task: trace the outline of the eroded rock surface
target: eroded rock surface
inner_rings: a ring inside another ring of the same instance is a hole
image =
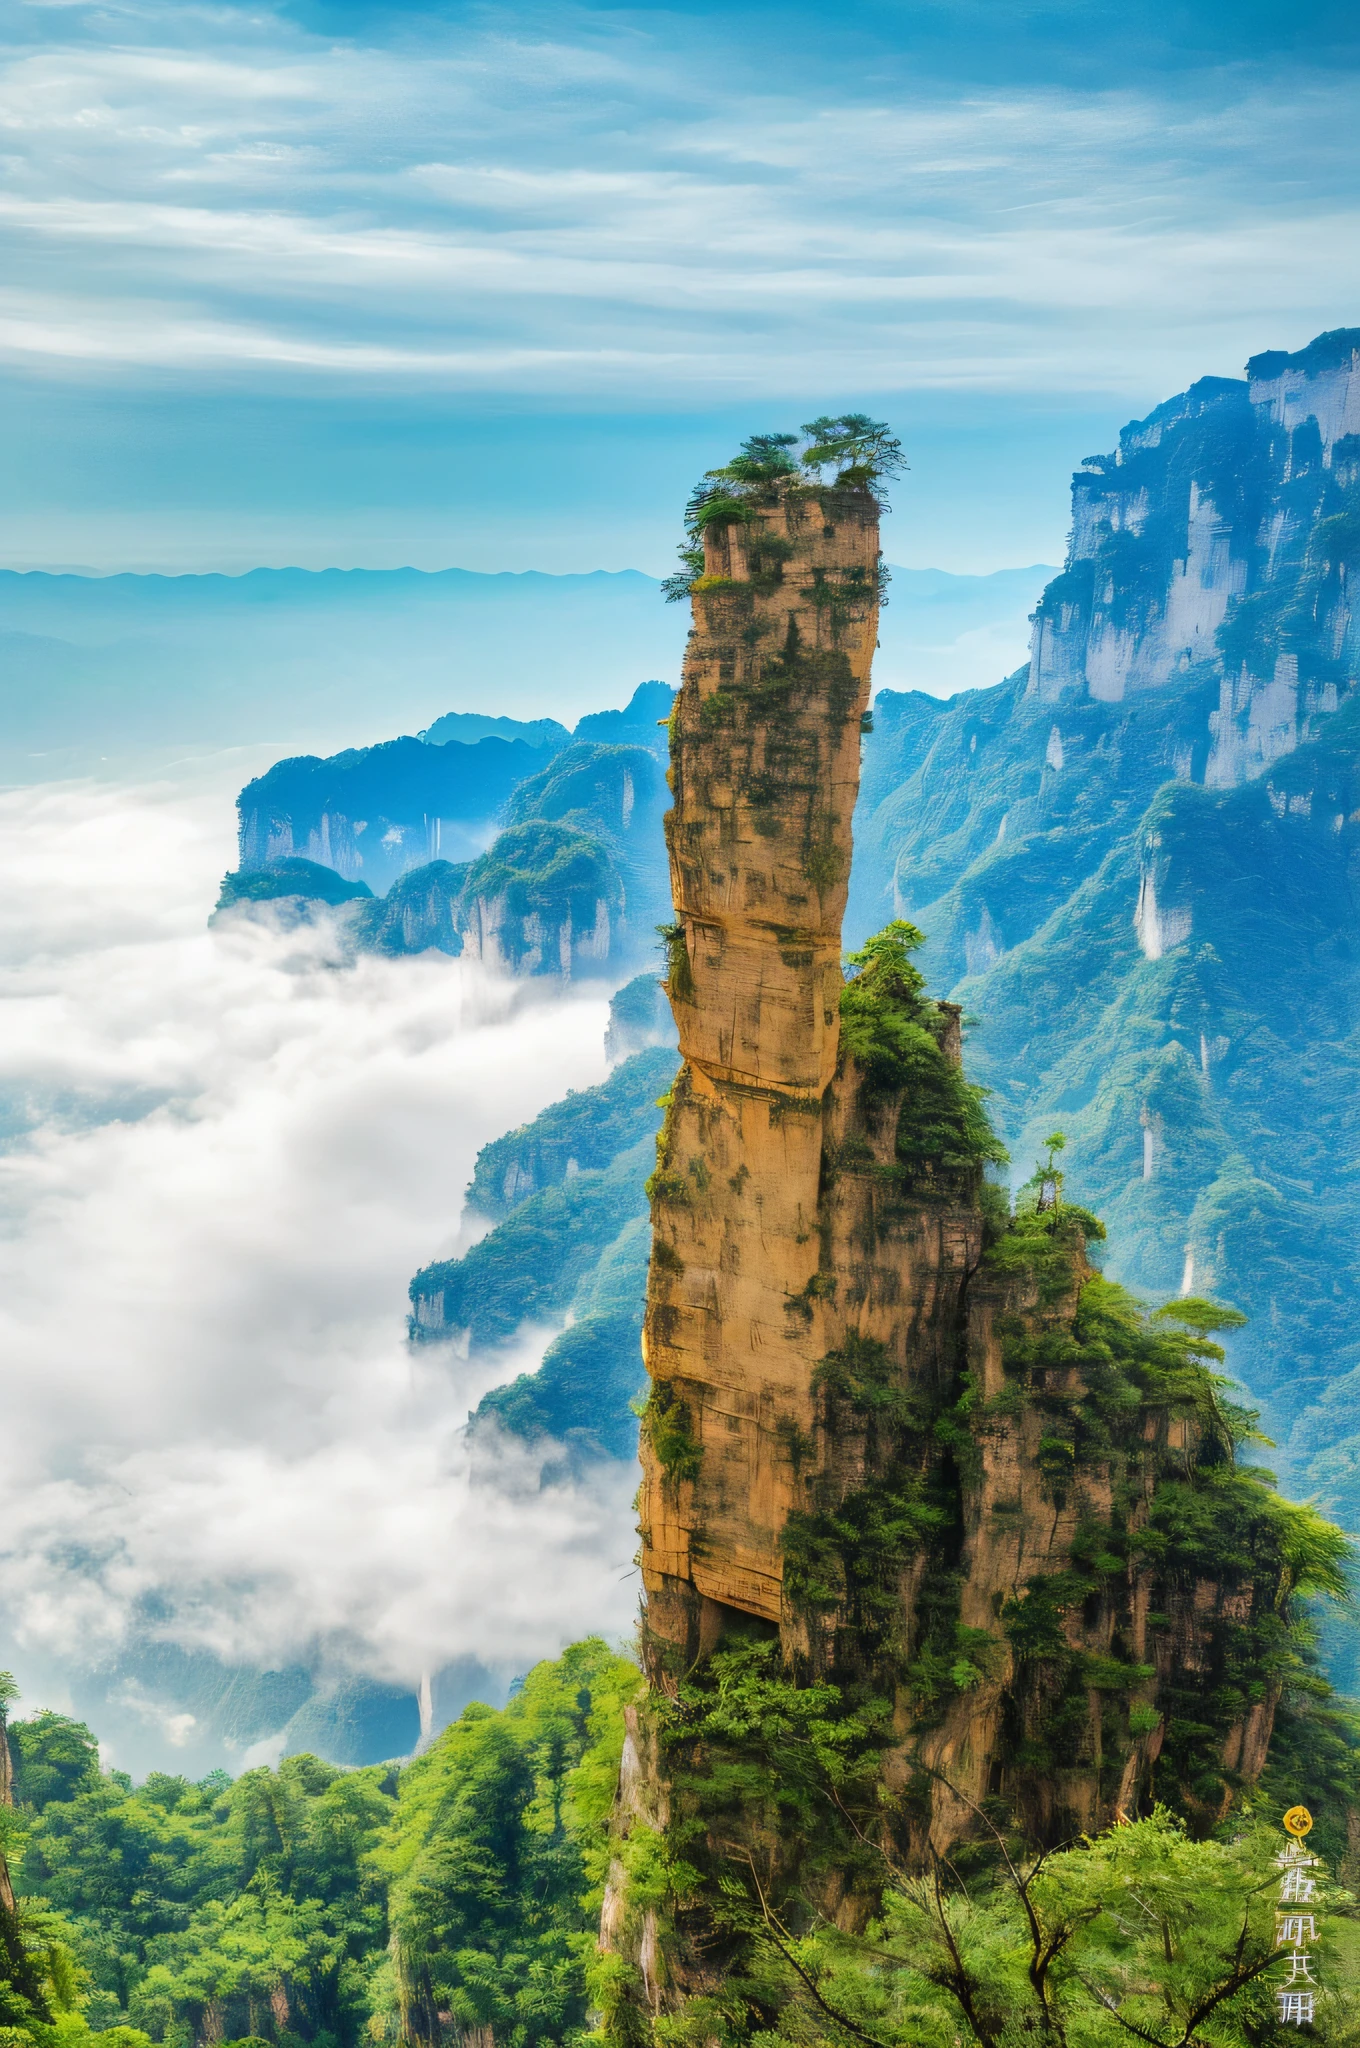
[[[821,1919],[856,1929],[875,1912],[886,1868],[915,1868],[978,1829],[989,1801],[1034,1839],[1054,1842],[1163,1797],[1207,1827],[1262,1767],[1279,1690],[1278,1632],[1292,1583],[1286,1506],[1234,1463],[1234,1438],[1202,1363],[1217,1311],[1190,1301],[1161,1323],[1100,1279],[1085,1251],[1102,1226],[1061,1202],[1061,1177],[1041,1177],[1016,1217],[983,1172],[999,1152],[963,1067],[959,1010],[930,1000],[910,956],[921,935],[895,923],[841,967],[841,923],[877,604],[877,505],[869,488],[830,490],[784,478],[707,532],[685,677],[672,722],[674,808],[666,821],[676,908],[667,981],[683,1054],[649,1186],[654,1233],[643,1353],[652,1385],[642,1427],[641,1554],[649,1695],[632,1727],[601,1940],[624,1961],[620,1997],[656,2016],[720,1994],[752,1966],[754,1927]]]
[[[819,1224],[824,1095],[835,1074],[839,1045],[841,942],[860,745],[877,624],[878,504],[867,489],[819,493],[786,483],[750,523],[710,533],[670,744],[675,805],[666,822],[676,916],[668,981],[684,1062],[668,1114],[654,1189],[655,1246],[645,1342],[648,1370],[676,1411],[688,1412],[704,1477],[676,1490],[653,1454],[645,1459],[643,1567],[652,1627],[674,1641],[698,1641],[704,1600],[778,1621],[781,1611],[780,1533],[793,1498],[782,1431],[809,1428],[812,1368],[829,1347]]]

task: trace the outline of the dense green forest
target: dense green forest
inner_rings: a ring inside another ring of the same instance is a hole
[[[361,2041],[429,2040],[484,2028],[519,2048],[571,2039],[586,2029],[586,1960],[599,1915],[602,1855],[623,1740],[622,1705],[641,1685],[636,1664],[593,1639],[534,1669],[502,1712],[475,1704],[421,1757],[408,1763],[348,1771],[302,1755],[231,1779],[219,1772],[198,1783],[156,1772],[137,1788],[123,1772],[101,1770],[96,1739],[85,1726],[48,1710],[9,1723],[15,1805],[0,1810],[16,1905],[9,1907],[0,1878],[0,2043],[5,2048],[76,2048],[96,2036],[109,2048],[257,2040],[288,2048],[349,2048]]]
[[[46,1709],[9,1723],[14,1805],[0,1807],[0,2048],[217,2048],[353,2048],[372,2043],[518,2048],[579,2041],[616,2011],[620,1959],[599,1956],[596,1938],[611,1858],[621,1852],[658,1897],[682,1897],[690,1879],[683,1846],[640,1829],[623,1845],[609,1830],[629,1704],[642,1689],[637,1665],[595,1638],[533,1669],[502,1712],[474,1704],[415,1761],[346,1771],[309,1756],[198,1783],[155,1772],[141,1785],[102,1767],[87,1727]],[[742,1997],[769,1992],[769,2048],[789,2038],[777,1982],[813,1985],[820,2041],[884,2048],[1000,2048],[1022,2037],[1074,2047],[1140,2039],[1156,2048],[1250,2048],[1276,2039],[1273,1900],[1279,1812],[1301,1797],[1317,1810],[1320,1866],[1317,2038],[1345,2048],[1360,2042],[1360,1918],[1351,1892],[1360,1828],[1360,1730],[1304,1669],[1287,1694],[1269,1772],[1257,1794],[1209,1841],[1195,1841],[1164,1811],[1042,1859],[983,1827],[975,1848],[919,1878],[886,1869],[883,1918],[853,1936],[827,1924],[755,1926],[764,1962]],[[788,1758],[789,1796],[808,1804],[809,1829],[836,1783],[835,1736],[815,1688],[751,1684],[751,1649],[738,1639],[715,1662],[718,1687],[706,1710],[735,1742]],[[657,2038],[683,2048],[704,2015],[657,2024]]]

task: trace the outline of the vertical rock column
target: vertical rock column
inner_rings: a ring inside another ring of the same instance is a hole
[[[781,1620],[781,1532],[794,1498],[793,1446],[812,1428],[812,1369],[827,1347],[816,1310],[822,1255],[818,1214],[825,1100],[838,1060],[841,942],[862,731],[877,631],[878,503],[867,488],[814,488],[796,481],[774,486],[743,523],[707,530],[705,574],[693,586],[694,623],[672,725],[673,806],[666,828],[676,917],[667,979],[683,1057],[652,1180],[654,1246],[643,1347],[653,1388],[643,1435],[642,1560],[650,1636],[690,1657],[717,1637],[725,1608]]]

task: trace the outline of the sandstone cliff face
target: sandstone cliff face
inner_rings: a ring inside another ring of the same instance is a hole
[[[587,857],[580,864],[589,871],[581,891],[562,890],[560,899],[542,907],[526,908],[517,891],[510,887],[493,894],[469,894],[459,907],[466,921],[461,932],[464,953],[500,971],[522,976],[553,975],[569,981],[576,974],[603,973],[610,958],[619,901],[605,893],[612,878],[602,864]]]
[[[1234,1788],[1253,1783],[1264,1767],[1281,1683],[1264,1649],[1282,1585],[1277,1568],[1255,1573],[1227,1563],[1221,1529],[1201,1553],[1165,1538],[1176,1513],[1193,1497],[1209,1525],[1223,1506],[1214,1489],[1232,1461],[1211,1409],[1176,1400],[1166,1383],[1139,1373],[1131,1351],[1115,1384],[1102,1385],[1110,1331],[1099,1278],[1087,1264],[1074,1229],[1046,1275],[988,1260],[969,1282],[965,1339],[968,1445],[959,1462],[958,1636],[975,1668],[961,1692],[940,1694],[884,1768],[891,1784],[906,1758],[935,1774],[930,1813],[915,1838],[939,1847],[974,1830],[981,1802],[996,1796],[1033,1840],[1052,1842],[1101,1828],[1161,1797],[1206,1822],[1226,1812]],[[1190,1764],[1182,1715],[1204,1723],[1196,1764]],[[1180,1748],[1164,1757],[1169,1729]]]
[[[881,1848],[910,1866],[975,1829],[983,1802],[999,1799],[1034,1838],[1055,1841],[1159,1795],[1208,1821],[1262,1767],[1283,1668],[1271,1647],[1290,1577],[1268,1490],[1234,1468],[1232,1439],[1187,1328],[1150,1322],[1086,1263],[1095,1220],[1050,1201],[1009,1221],[981,1171],[993,1151],[979,1099],[962,1077],[959,1011],[926,998],[907,927],[891,927],[856,956],[857,978],[843,984],[839,949],[861,720],[874,641],[877,528],[872,495],[781,484],[717,537],[710,528],[672,746],[675,806],[666,823],[676,902],[668,984],[684,1057],[658,1145],[644,1356],[652,1385],[642,1431],[641,1529],[649,1699],[631,1732],[602,1940],[627,1963],[634,2006],[672,2012],[743,1967],[753,1915],[814,1913],[853,1928],[875,1909]],[[668,1901],[633,1880],[641,1841],[658,1838],[680,1873]],[[838,1792],[808,1780],[807,1756],[824,1740],[835,1751]]]
[[[487,828],[513,790],[543,767],[543,753],[519,739],[485,738],[474,744],[427,745],[409,736],[366,748],[350,749],[329,759],[306,756],[282,761],[244,787],[238,799],[240,866],[247,871],[279,858],[304,857],[381,891],[411,869],[441,858],[467,859],[486,843]]]
[[[1355,700],[1360,671],[1360,621],[1352,596],[1360,547],[1360,435],[1339,431],[1355,401],[1360,329],[1322,338],[1294,357],[1254,357],[1246,381],[1206,378],[1125,429],[1115,452],[1090,458],[1073,479],[1071,544],[1063,572],[1047,585],[1034,617],[1031,662],[995,689],[941,700],[886,691],[877,704],[860,817],[851,927],[865,931],[894,911],[929,923],[943,981],[981,972],[1035,931],[1135,824],[1158,788],[1171,781],[1227,789],[1263,777]],[[1025,887],[1012,886],[1015,865],[1041,836],[1051,847],[1031,860]]]
[[[678,1041],[673,1018],[662,984],[654,971],[636,976],[615,993],[610,1002],[609,1022],[605,1033],[605,1052],[611,1067],[645,1049],[676,1046]]]
[[[673,809],[666,821],[676,915],[668,981],[684,1062],[668,1115],[654,1197],[653,1277],[644,1340],[648,1370],[677,1415],[688,1414],[704,1477],[673,1488],[654,1452],[644,1458],[644,1576],[652,1629],[676,1642],[699,1642],[705,1601],[779,1621],[781,1610],[780,1532],[792,1501],[786,1434],[809,1428],[811,1369],[828,1348],[819,1223],[824,1094],[835,1073],[839,1045],[840,951],[860,744],[877,624],[878,505],[868,490],[816,493],[786,483],[750,524],[709,532],[682,688],[672,718]]]
[[[224,885],[223,902],[281,897],[294,869],[308,871],[297,893],[330,902],[370,891],[364,876],[387,885],[385,894],[345,923],[357,947],[392,954],[436,950],[477,958],[501,972],[569,978],[598,975],[651,949],[656,925],[669,908],[662,852],[663,771],[652,748],[633,744],[578,743],[549,752],[548,765],[526,775],[525,762],[541,763],[542,750],[492,737],[470,744],[425,745],[409,738],[323,761],[282,762],[240,796],[242,870]],[[487,820],[469,825],[418,805],[486,802]],[[478,857],[457,863],[437,857],[440,844],[456,840]],[[497,810],[507,827],[478,853]],[[490,752],[486,775],[478,784],[474,757]],[[351,820],[340,803],[368,810],[367,820]],[[295,842],[308,848],[305,860],[292,852]],[[669,705],[669,690],[649,685]]]

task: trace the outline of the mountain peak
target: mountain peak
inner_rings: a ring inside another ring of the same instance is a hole
[[[1360,326],[1329,330],[1319,335],[1303,348],[1294,352],[1277,350],[1262,352],[1250,358],[1246,367],[1248,379],[1253,383],[1272,380],[1290,372],[1306,377],[1316,376],[1329,370],[1351,368],[1360,352]]]

